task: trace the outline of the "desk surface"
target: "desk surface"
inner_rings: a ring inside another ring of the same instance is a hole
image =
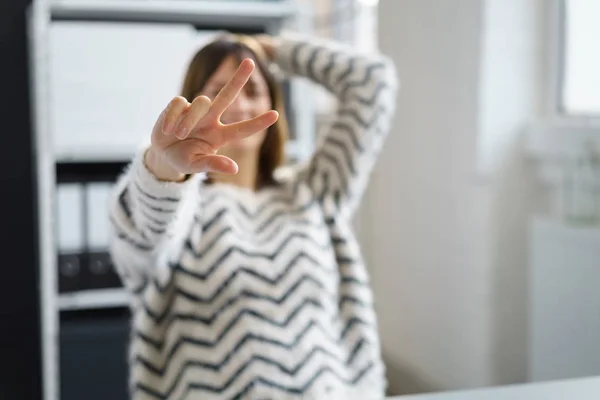
[[[389,400],[508,400],[596,400],[600,399],[600,377],[577,379],[518,385],[504,386],[483,389],[449,392],[444,392],[420,395],[401,396],[389,398]]]

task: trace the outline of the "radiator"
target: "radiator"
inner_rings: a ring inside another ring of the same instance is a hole
[[[546,219],[537,219],[532,223],[530,235],[530,287],[529,374],[530,381],[539,381],[596,375],[600,375],[600,227],[571,226],[562,222]]]

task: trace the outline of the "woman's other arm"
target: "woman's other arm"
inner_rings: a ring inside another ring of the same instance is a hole
[[[335,95],[338,100],[338,109],[331,125],[316,138],[318,144],[308,166],[300,172],[299,178],[305,180],[319,198],[335,208],[335,212],[351,218],[361,198],[371,172],[381,150],[385,138],[388,134],[395,109],[398,84],[395,67],[389,58],[378,54],[362,54],[349,47],[335,43],[322,41],[290,39],[267,39],[263,37],[259,40],[281,68],[286,72],[305,77],[323,86]]]

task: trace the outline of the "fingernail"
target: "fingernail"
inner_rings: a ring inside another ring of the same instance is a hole
[[[176,135],[177,137],[181,139],[185,138],[186,134],[186,130],[187,131],[185,127],[180,127],[177,132]]]
[[[163,130],[162,130],[164,134],[169,134],[171,131],[173,127],[172,125],[174,124],[170,123],[168,124],[164,124],[163,126]]]

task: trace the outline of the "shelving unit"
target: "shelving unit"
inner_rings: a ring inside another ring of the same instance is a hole
[[[145,0],[102,1],[94,0],[56,0],[50,2],[50,11],[53,19],[98,20],[117,20],[130,22],[139,21],[164,22],[175,23],[182,22],[207,25],[246,27],[253,27],[275,25],[275,30],[281,20],[296,17],[298,13],[298,7],[294,2],[286,1],[228,1],[184,0],[180,1],[158,0],[149,1]]]
[[[239,1],[206,0],[34,0],[29,11],[29,21],[32,106],[35,143],[34,153],[36,158],[39,226],[40,276],[44,394],[44,400],[61,400],[61,386],[59,356],[65,352],[60,348],[61,315],[87,311],[86,318],[93,318],[93,312],[116,308],[127,308],[130,298],[123,288],[80,290],[70,293],[59,293],[57,274],[56,200],[57,190],[57,174],[68,174],[68,179],[77,174],[77,168],[93,169],[128,161],[136,149],[108,146],[93,146],[56,149],[55,142],[57,132],[53,131],[51,68],[50,32],[53,24],[67,21],[84,22],[189,24],[198,29],[277,33],[283,29],[306,33],[311,31],[310,10],[290,0]],[[293,111],[292,117],[295,140],[287,143],[288,156],[301,160],[310,154],[314,144],[315,108],[310,99],[314,98],[311,83],[293,78],[290,82],[290,107]]]
[[[129,307],[131,299],[128,292],[122,288],[116,288],[114,289],[105,289],[87,290],[70,293],[60,294],[58,297],[58,307],[60,311],[79,310],[84,310],[119,307]]]

